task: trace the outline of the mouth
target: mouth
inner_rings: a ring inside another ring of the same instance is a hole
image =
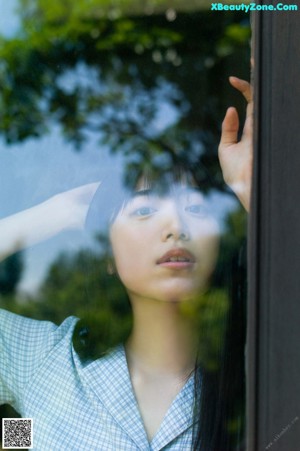
[[[193,267],[195,263],[195,257],[192,253],[185,249],[180,248],[176,248],[171,250],[166,253],[160,258],[157,261],[157,265],[162,266],[167,268],[178,269],[184,269]]]

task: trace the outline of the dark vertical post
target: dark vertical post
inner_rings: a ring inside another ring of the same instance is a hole
[[[254,19],[255,67],[254,71],[255,99],[255,160],[252,211],[250,218],[249,259],[249,286],[247,372],[248,378],[247,401],[247,451],[279,450],[288,451],[300,451],[300,11],[261,11]]]

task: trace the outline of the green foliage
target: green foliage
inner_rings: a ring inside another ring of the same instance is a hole
[[[125,340],[130,330],[131,324],[131,311],[126,292],[116,276],[107,275],[107,258],[89,250],[83,250],[75,254],[62,254],[53,263],[49,269],[48,273],[38,292],[35,296],[19,302],[12,298],[2,299],[1,306],[17,313],[37,319],[52,321],[58,325],[68,316],[74,315],[81,319],[84,325],[88,325],[94,338],[90,355],[100,355],[106,350]]]
[[[6,296],[15,294],[18,282],[20,281],[23,269],[23,262],[22,253],[19,252],[10,256],[5,260],[0,263],[0,294]]]
[[[200,296],[192,303],[184,303],[182,306],[182,313],[193,325],[199,333],[198,359],[199,365],[209,372],[215,372],[220,370],[220,357],[222,353],[226,330],[228,312],[229,308],[229,298],[225,288],[222,290],[213,288],[206,293]]]
[[[215,157],[221,120],[232,94],[226,78],[231,73],[247,77],[249,62],[249,28],[244,15],[232,12],[212,15],[210,11],[190,11],[184,6],[176,12],[175,20],[168,20],[165,13],[169,2],[157,1],[147,3],[148,12],[158,7],[159,14],[144,14],[139,2],[135,1],[73,0],[64,1],[20,0],[21,29],[18,35],[9,39],[2,38],[0,44],[0,78],[2,89],[0,100],[0,132],[10,144],[46,134],[54,120],[58,123],[66,139],[80,149],[92,131],[99,140],[99,151],[104,143],[113,151],[121,152],[127,156],[128,173],[152,162],[155,156],[168,155],[170,165],[183,161],[195,168],[195,162],[201,161],[215,174],[218,185],[222,183]],[[169,105],[173,120],[161,117],[161,105]],[[160,171],[160,160],[156,159],[156,170]],[[191,9],[193,2],[185,2]]]

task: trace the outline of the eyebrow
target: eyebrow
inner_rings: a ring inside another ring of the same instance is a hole
[[[180,196],[191,193],[200,194],[203,196],[203,194],[199,187],[191,186],[187,187],[183,187],[179,189],[176,190],[175,193]],[[149,189],[143,189],[133,192],[133,198],[144,196],[149,196],[153,195],[158,196],[160,193],[156,190],[152,188],[147,188]],[[166,197],[170,195],[172,196],[172,191],[169,190],[164,193],[161,197]]]
[[[189,187],[184,187],[178,190],[179,194],[180,195],[187,194],[191,193],[200,194],[203,196],[203,192],[201,191],[200,187],[194,186],[187,186]]]
[[[141,196],[148,196],[152,194],[156,194],[155,193],[153,189],[140,189],[142,190],[138,190],[133,192],[133,196],[132,196],[133,198]]]

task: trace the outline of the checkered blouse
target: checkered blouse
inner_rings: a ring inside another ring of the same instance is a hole
[[[144,451],[173,450],[187,451],[191,449],[192,436],[193,378],[189,379],[173,402],[153,440],[149,444],[132,389],[123,346],[119,346],[106,356],[86,364],[82,363],[72,344],[73,331],[78,319],[74,317],[67,318],[60,326],[44,321],[31,320],[0,309],[0,403],[9,403],[24,417],[33,418],[33,445],[35,450],[86,451]]]

